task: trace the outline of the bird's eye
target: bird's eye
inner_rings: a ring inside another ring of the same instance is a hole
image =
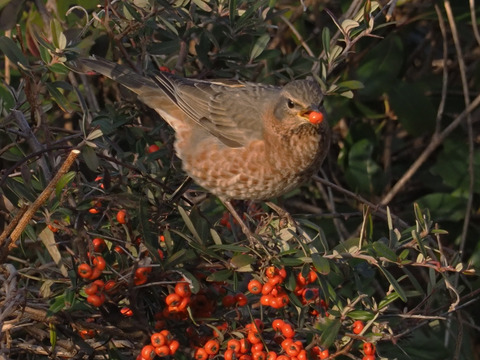
[[[287,102],[288,109],[289,107],[290,109],[294,108],[295,104],[294,103],[291,99],[288,99]]]

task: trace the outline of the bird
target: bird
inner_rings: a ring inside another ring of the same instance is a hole
[[[294,80],[282,86],[277,86],[238,80],[203,80],[183,77],[164,71],[145,76],[128,67],[99,57],[92,56],[79,59],[83,71],[93,71],[112,79],[137,94],[140,101],[157,112],[175,131],[175,152],[182,162],[183,170],[199,185],[223,201],[238,200],[266,201],[280,196],[296,188],[318,172],[329,150],[331,135],[323,104],[324,95],[317,81],[311,80]]]

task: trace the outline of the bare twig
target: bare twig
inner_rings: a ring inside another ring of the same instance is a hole
[[[459,249],[460,260],[461,259],[464,251],[471,215],[473,201],[474,185],[474,171],[473,167],[474,159],[474,146],[473,131],[471,114],[470,112],[466,114],[467,126],[468,142],[469,154],[468,161],[469,183],[469,195],[465,211],[465,215],[460,244]],[[455,46],[461,78],[465,105],[467,108],[470,104],[470,95],[468,85],[467,72],[461,47],[459,36],[454,17],[449,0],[446,0],[444,4],[446,11]]]
[[[62,176],[68,171],[75,160],[80,153],[80,151],[75,149],[71,151],[62,166],[54,177],[43,191],[31,206],[27,210],[23,215],[18,224],[12,232],[10,238],[11,236],[11,243],[9,248],[15,247],[15,242],[19,239],[21,234],[35,213],[54,191],[56,185]]]
[[[429,144],[416,160],[404,174],[400,180],[396,183],[387,195],[380,201],[380,205],[388,205],[392,200],[405,185],[432,153],[442,144],[445,139],[470,113],[480,105],[480,95],[478,95],[461,114],[459,114],[440,134],[434,134]]]

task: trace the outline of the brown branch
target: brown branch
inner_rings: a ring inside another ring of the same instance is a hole
[[[463,112],[454,119],[441,133],[433,135],[429,144],[417,159],[397,182],[386,196],[381,200],[379,205],[388,205],[392,200],[428,158],[443,142],[450,133],[459,126],[462,121],[475,109],[480,105],[480,95],[478,95]]]
[[[57,184],[62,176],[68,171],[75,160],[80,153],[81,152],[75,149],[71,151],[63,164],[56,174],[43,191],[38,197],[35,201],[27,210],[23,215],[18,224],[12,232],[10,236],[11,238],[11,242],[9,246],[9,250],[15,246],[15,242],[19,239],[21,234],[24,230],[35,213],[40,207],[48,198],[53,192]]]

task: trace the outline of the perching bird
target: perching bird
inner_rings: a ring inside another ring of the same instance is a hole
[[[172,126],[176,134],[175,149],[186,173],[205,189],[222,199],[265,200],[282,195],[303,183],[319,170],[329,148],[330,140],[330,130],[322,112],[323,95],[318,83],[308,80],[295,80],[282,87],[239,81],[207,81],[184,78],[165,72],[150,76],[142,76],[129,68],[100,58],[80,59],[84,69],[89,69],[113,79],[137,94],[140,100],[153,109]]]

